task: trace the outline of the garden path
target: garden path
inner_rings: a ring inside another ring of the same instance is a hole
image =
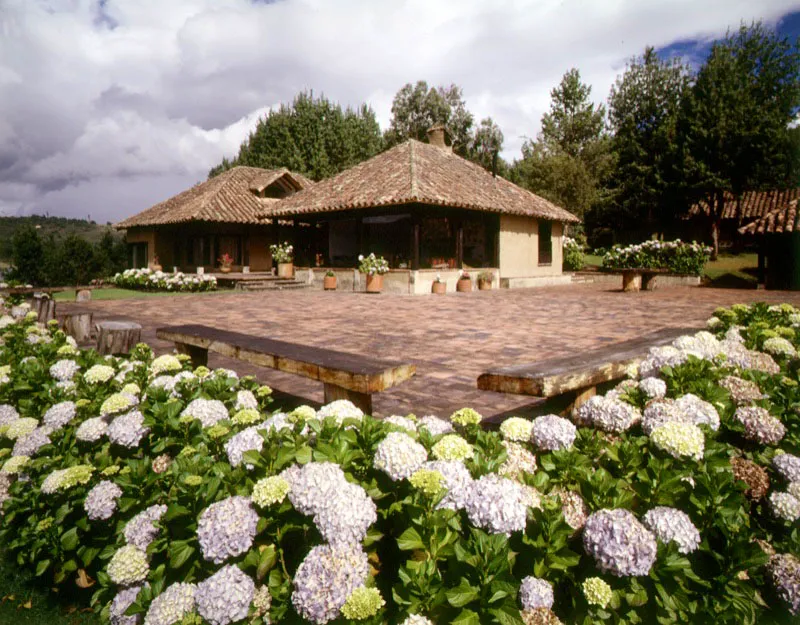
[[[486,416],[525,411],[534,398],[478,391],[475,378],[488,367],[516,364],[572,354],[635,337],[663,327],[701,327],[716,307],[755,301],[784,302],[800,305],[800,292],[753,291],[683,287],[623,294],[608,284],[578,284],[567,286],[416,297],[382,294],[378,296],[348,292],[294,291],[219,294],[212,296],[183,295],[154,299],[91,302],[96,319],[128,318],[143,324],[142,338],[163,354],[173,346],[155,338],[155,329],[164,325],[196,323],[321,347],[417,364],[417,377],[375,397],[375,414],[434,414],[445,417],[458,408],[471,406]],[[307,401],[322,402],[322,384],[273,370],[259,369],[215,355],[210,358],[210,366],[226,366],[243,374],[252,373],[265,383]]]

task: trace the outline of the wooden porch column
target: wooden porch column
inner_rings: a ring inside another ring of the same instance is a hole
[[[463,266],[463,258],[464,236],[463,222],[459,221],[457,225],[456,236],[456,268],[460,270]]]
[[[758,285],[764,285],[766,281],[766,272],[765,235],[762,235],[759,243],[758,252],[758,264],[757,281]]]
[[[411,268],[417,271],[420,267],[420,253],[421,231],[421,223],[416,219],[413,224],[412,243]]]

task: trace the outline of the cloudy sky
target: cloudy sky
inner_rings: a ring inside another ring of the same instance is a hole
[[[476,119],[491,114],[506,135],[505,158],[515,158],[525,136],[535,136],[552,88],[567,69],[576,65],[601,102],[628,59],[649,44],[668,54],[687,54],[700,59],[709,42],[744,20],[760,19],[794,36],[800,31],[800,0],[421,0],[4,0],[0,0],[0,214],[48,214],[117,222],[204,179],[208,170],[225,155],[232,156],[260,114],[307,88],[345,104],[371,103],[383,128],[388,125],[392,97],[403,84],[423,79],[432,84],[459,84]]]

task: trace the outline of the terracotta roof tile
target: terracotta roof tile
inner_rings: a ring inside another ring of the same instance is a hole
[[[793,200],[800,198],[800,187],[785,190],[755,191],[744,192],[738,204],[734,195],[726,192],[724,196],[725,204],[722,219],[756,220],[774,210],[784,207]],[[692,207],[691,214],[696,215],[702,213],[708,213],[708,206],[706,202],[700,202]]]
[[[577,217],[552,203],[500,177],[495,177],[483,168],[444,149],[414,140],[410,140],[283,200],[261,211],[262,218],[292,216],[362,208],[418,203],[536,217],[565,222],[579,222]]]
[[[266,208],[277,203],[276,199],[257,197],[252,189],[261,190],[283,176],[290,185],[300,190],[312,184],[309,180],[286,169],[268,170],[260,168],[239,166],[230,169],[181,193],[115,225],[116,229],[182,223],[196,221],[254,224],[264,223],[258,216]]]
[[[765,214],[760,218],[739,229],[739,232],[743,234],[767,234],[800,231],[800,221],[798,218],[798,200],[795,199]]]

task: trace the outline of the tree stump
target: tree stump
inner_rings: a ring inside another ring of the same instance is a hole
[[[56,303],[48,294],[34,294],[32,302],[32,310],[37,312],[39,322],[46,323],[55,317]]]
[[[60,325],[64,332],[75,339],[79,344],[88,342],[91,338],[93,311],[71,310],[59,315],[62,319]]]
[[[97,352],[103,355],[114,354],[127,354],[135,345],[141,341],[141,334],[142,326],[136,323],[131,322],[113,321],[102,321],[97,324]]]
[[[640,273],[635,271],[623,271],[622,275],[623,285],[622,290],[625,292],[636,292],[640,291],[642,278]]]
[[[91,290],[87,289],[81,289],[76,292],[76,299],[75,301],[80,303],[85,302],[89,302],[92,298],[92,294]]]

